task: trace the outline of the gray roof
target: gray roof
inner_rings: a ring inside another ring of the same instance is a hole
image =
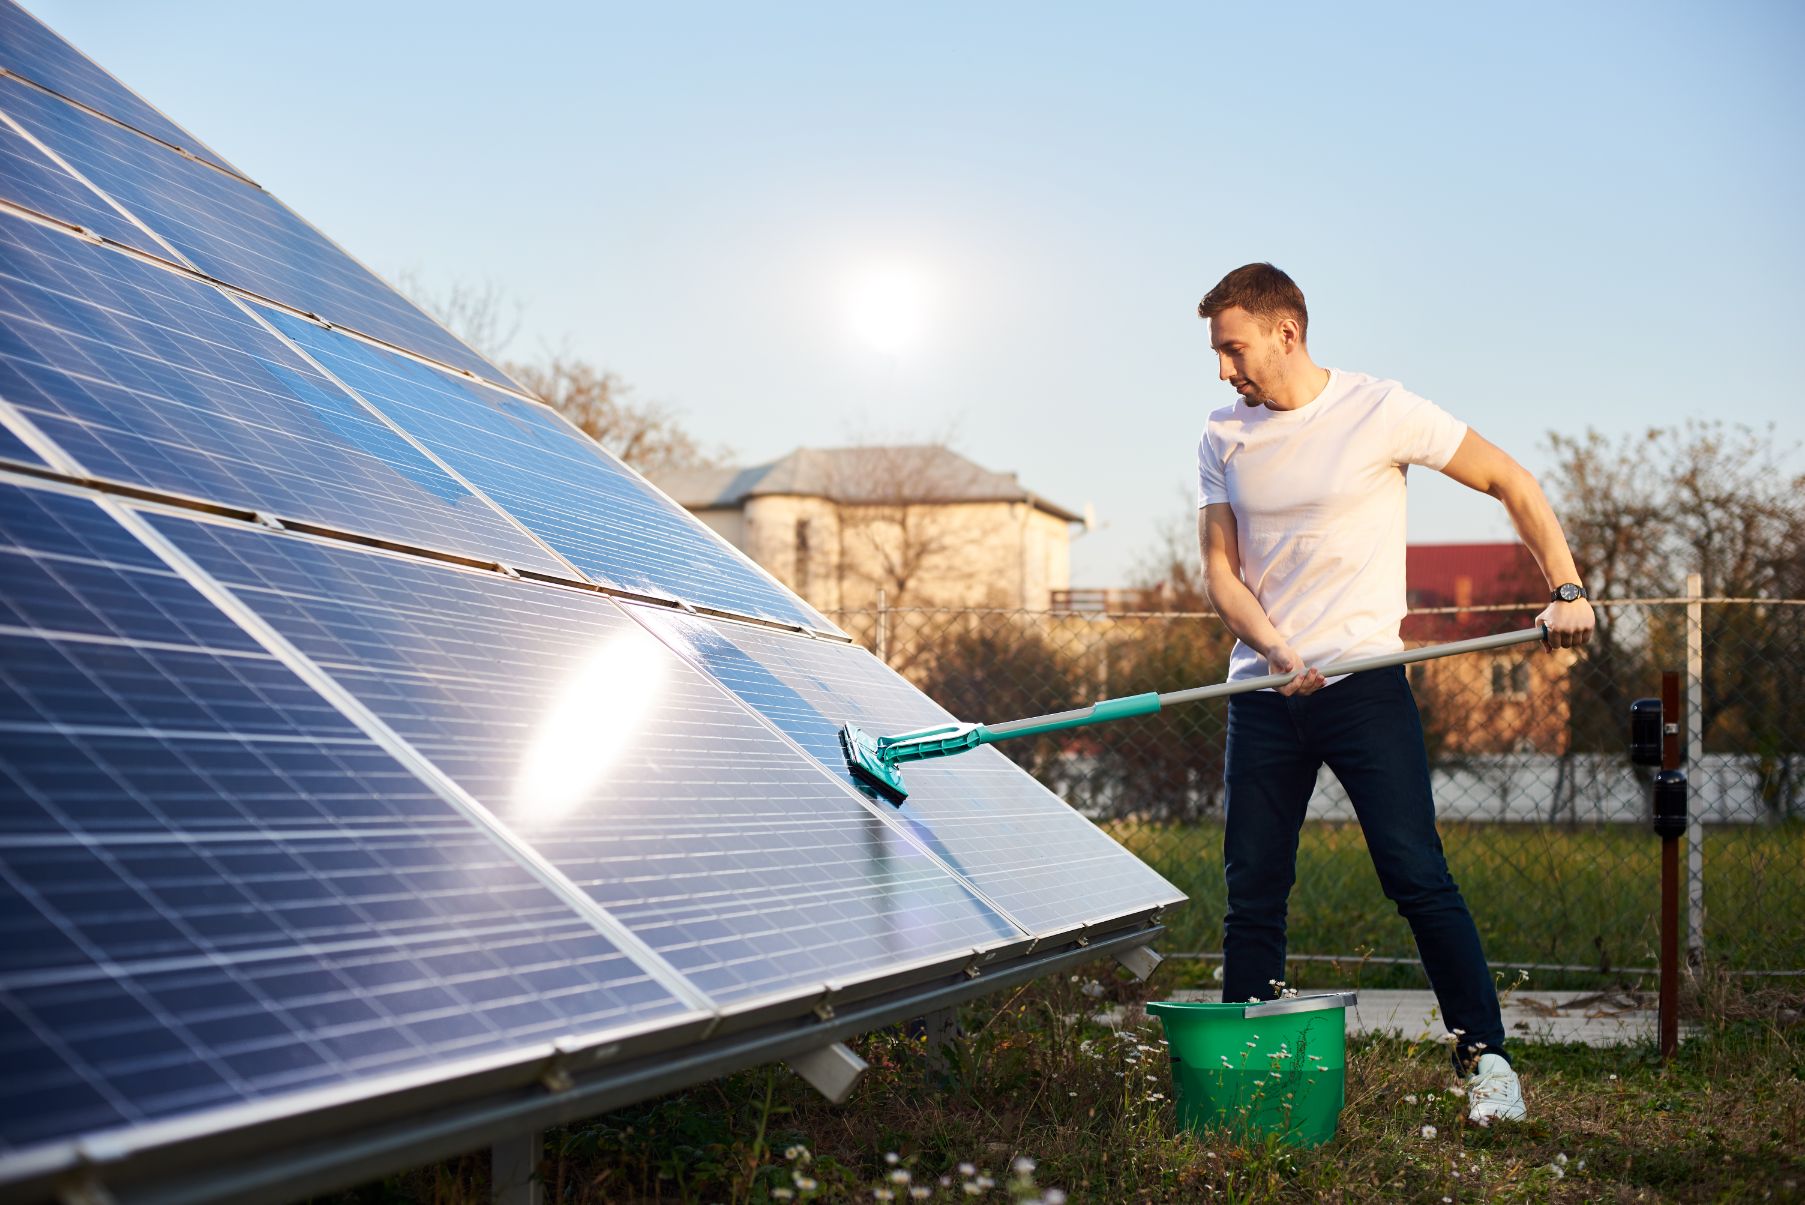
[[[749,498],[768,495],[815,496],[843,503],[867,505],[996,501],[1025,502],[1068,522],[1080,522],[1082,517],[1024,488],[1013,473],[995,473],[938,444],[831,448],[801,448],[773,462],[756,466],[666,471],[652,475],[653,482],[690,510],[739,508]]]

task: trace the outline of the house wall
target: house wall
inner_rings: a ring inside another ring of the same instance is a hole
[[[1571,687],[1570,672],[1578,657],[1571,649],[1548,654],[1535,644],[1484,654],[1458,656],[1417,663],[1409,668],[1410,681],[1419,703],[1430,744],[1446,754],[1475,754],[1531,751],[1556,755],[1567,753]]]
[[[881,586],[890,606],[1048,608],[1053,590],[1069,588],[1069,524],[1025,503],[991,502],[863,506],[843,505],[810,496],[762,495],[747,500],[736,527],[714,510],[697,514],[817,608],[825,610],[872,607]],[[900,575],[890,566],[910,561],[909,571]]]
[[[741,512],[736,508],[720,508],[691,511],[694,515],[736,547],[744,549],[743,520]]]

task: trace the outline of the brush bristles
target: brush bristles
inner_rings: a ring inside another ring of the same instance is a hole
[[[908,794],[899,770],[882,758],[877,741],[855,726],[848,724],[841,728],[839,735],[849,771],[859,780],[872,788],[889,803],[900,806]]]

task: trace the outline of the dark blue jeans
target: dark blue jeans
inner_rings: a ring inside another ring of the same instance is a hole
[[[1224,1000],[1271,999],[1276,993],[1271,982],[1285,978],[1287,900],[1295,881],[1299,835],[1319,767],[1326,763],[1350,796],[1384,892],[1409,924],[1448,1029],[1461,1031],[1455,1050],[1456,1065],[1468,1069],[1478,1053],[1506,1053],[1498,999],[1472,916],[1449,872],[1437,829],[1420,717],[1402,667],[1351,675],[1308,696],[1283,697],[1271,692],[1246,693],[1230,699],[1226,769],[1224,860],[1228,902],[1224,938]]]

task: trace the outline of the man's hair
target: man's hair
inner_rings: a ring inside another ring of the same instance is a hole
[[[1269,326],[1286,317],[1296,319],[1301,336],[1307,336],[1308,316],[1303,292],[1287,274],[1270,263],[1260,262],[1245,265],[1228,273],[1198,304],[1199,318],[1211,318],[1232,307],[1240,307]]]

